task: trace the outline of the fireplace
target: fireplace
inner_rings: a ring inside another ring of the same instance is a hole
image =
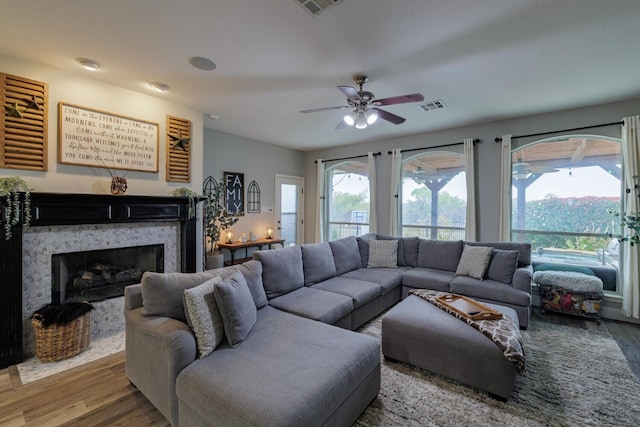
[[[56,254],[51,255],[52,275],[52,303],[89,302],[102,301],[124,295],[124,288],[129,285],[139,283],[143,273],[147,271],[164,272],[164,244],[114,248]]]
[[[98,251],[129,246],[163,245],[163,252],[150,257],[164,260],[163,267],[158,266],[156,271],[171,272],[194,272],[201,269],[202,249],[202,237],[201,220],[190,216],[190,201],[187,197],[41,193],[31,193],[31,225],[28,229],[17,226],[12,229],[13,237],[9,240],[0,239],[0,276],[3,280],[0,292],[0,369],[22,362],[23,357],[33,355],[33,335],[30,320],[32,313],[43,305],[52,302],[53,255],[62,255],[83,251]],[[124,301],[123,296],[93,302],[91,337],[108,334],[124,325],[122,313]],[[67,262],[68,271],[84,269],[93,273],[90,267],[69,267]],[[3,201],[0,199],[0,212],[4,212]],[[21,202],[24,208],[24,197],[20,196]],[[95,263],[107,264],[104,260]],[[66,267],[55,267],[62,270]]]

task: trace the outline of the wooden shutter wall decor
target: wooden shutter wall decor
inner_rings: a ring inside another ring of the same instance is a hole
[[[189,120],[167,115],[166,130],[166,154],[167,158],[166,163],[166,182],[190,182],[191,126],[191,121]]]
[[[46,83],[4,73],[0,73],[0,99],[3,105],[3,110],[0,119],[0,168],[47,171],[48,109],[48,84]]]

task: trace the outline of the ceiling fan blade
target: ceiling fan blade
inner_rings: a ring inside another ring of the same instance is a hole
[[[405,95],[386,98],[381,99],[377,99],[373,101],[373,105],[379,106],[388,105],[400,104],[405,103],[420,102],[424,101],[424,95],[418,93],[411,94]]]
[[[379,117],[392,123],[398,125],[403,123],[406,119],[397,115],[378,108],[372,108],[372,109],[377,111]]]
[[[349,99],[353,101],[364,102],[364,101],[357,91],[357,90],[352,87],[348,86],[338,86],[338,89]]]
[[[329,107],[317,108],[313,109],[301,110],[300,113],[309,113],[325,111],[342,109],[347,108],[352,108],[352,107],[345,105],[343,106],[337,106]]]
[[[343,121],[345,120],[341,120],[338,124],[335,129],[338,130],[343,129],[349,126]]]

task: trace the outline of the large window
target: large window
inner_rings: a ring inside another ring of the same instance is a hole
[[[370,205],[368,164],[352,161],[338,164],[327,169],[326,191],[327,191],[328,222],[326,230],[329,236],[325,236],[325,241],[334,240],[349,236],[359,236],[369,232],[369,213]]]
[[[610,237],[610,233],[616,234],[620,233],[619,222],[610,212],[621,210],[621,174],[620,141],[592,136],[568,136],[529,144],[512,151],[512,240],[531,242],[535,261],[547,261],[591,265],[608,265],[617,268],[618,259],[617,240]]]
[[[464,155],[451,152],[431,152],[417,155],[403,161],[401,197],[402,203],[401,214],[402,236],[419,236],[424,238],[444,240],[455,240],[464,239],[465,229],[467,196]]]

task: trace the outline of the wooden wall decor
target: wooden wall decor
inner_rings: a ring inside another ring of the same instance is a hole
[[[0,100],[4,106],[3,111],[0,115],[0,168],[47,171],[48,133],[48,84],[46,83],[4,73],[0,73]]]
[[[191,134],[191,121],[189,120],[167,115],[166,130],[166,182],[190,182]]]

